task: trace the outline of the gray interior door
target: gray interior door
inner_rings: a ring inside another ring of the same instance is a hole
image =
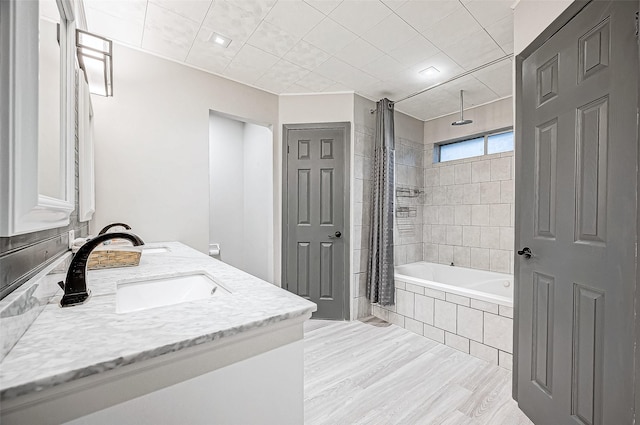
[[[636,117],[638,66],[638,53],[635,34],[636,1],[594,1],[523,62],[521,114],[522,126],[517,148],[521,166],[517,185],[518,195],[516,237],[522,254],[517,260],[518,307],[517,396],[520,407],[537,425],[583,424],[616,425],[631,424],[633,419],[634,321],[636,223],[637,127]],[[521,251],[528,247],[533,255]]]
[[[316,303],[319,307],[313,317],[341,320],[345,318],[346,259],[347,251],[345,246],[347,234],[345,227],[345,145],[344,128],[288,129],[286,138],[288,147],[287,162],[287,232],[285,260],[286,274],[285,288]]]

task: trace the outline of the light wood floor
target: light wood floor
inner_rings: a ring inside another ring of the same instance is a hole
[[[511,372],[389,324],[375,319],[367,322],[339,322],[311,320],[305,326],[305,425],[418,425],[532,425],[511,398]]]

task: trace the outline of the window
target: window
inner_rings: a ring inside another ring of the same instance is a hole
[[[473,138],[436,145],[434,162],[444,162],[467,158],[492,154],[511,151],[514,149],[514,139],[513,130],[485,134]]]

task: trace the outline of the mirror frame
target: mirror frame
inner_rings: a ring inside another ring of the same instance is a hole
[[[75,43],[75,19],[72,0],[56,0],[60,14],[61,86],[61,148],[64,153],[64,199],[51,198],[40,194],[38,188],[38,127],[33,123],[38,123],[39,33],[39,1],[1,0],[0,5],[0,49],[3,53],[0,59],[0,236],[10,236],[66,226],[70,223],[70,216],[75,208],[75,98],[74,75],[76,50]]]

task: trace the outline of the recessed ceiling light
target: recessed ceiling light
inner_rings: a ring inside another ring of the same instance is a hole
[[[437,75],[441,72],[438,69],[432,66],[429,67],[418,72],[420,74],[427,77],[432,77]]]
[[[229,46],[232,40],[231,39],[220,34],[215,32],[213,32],[209,38],[209,41],[217,45],[221,46],[225,48]]]

